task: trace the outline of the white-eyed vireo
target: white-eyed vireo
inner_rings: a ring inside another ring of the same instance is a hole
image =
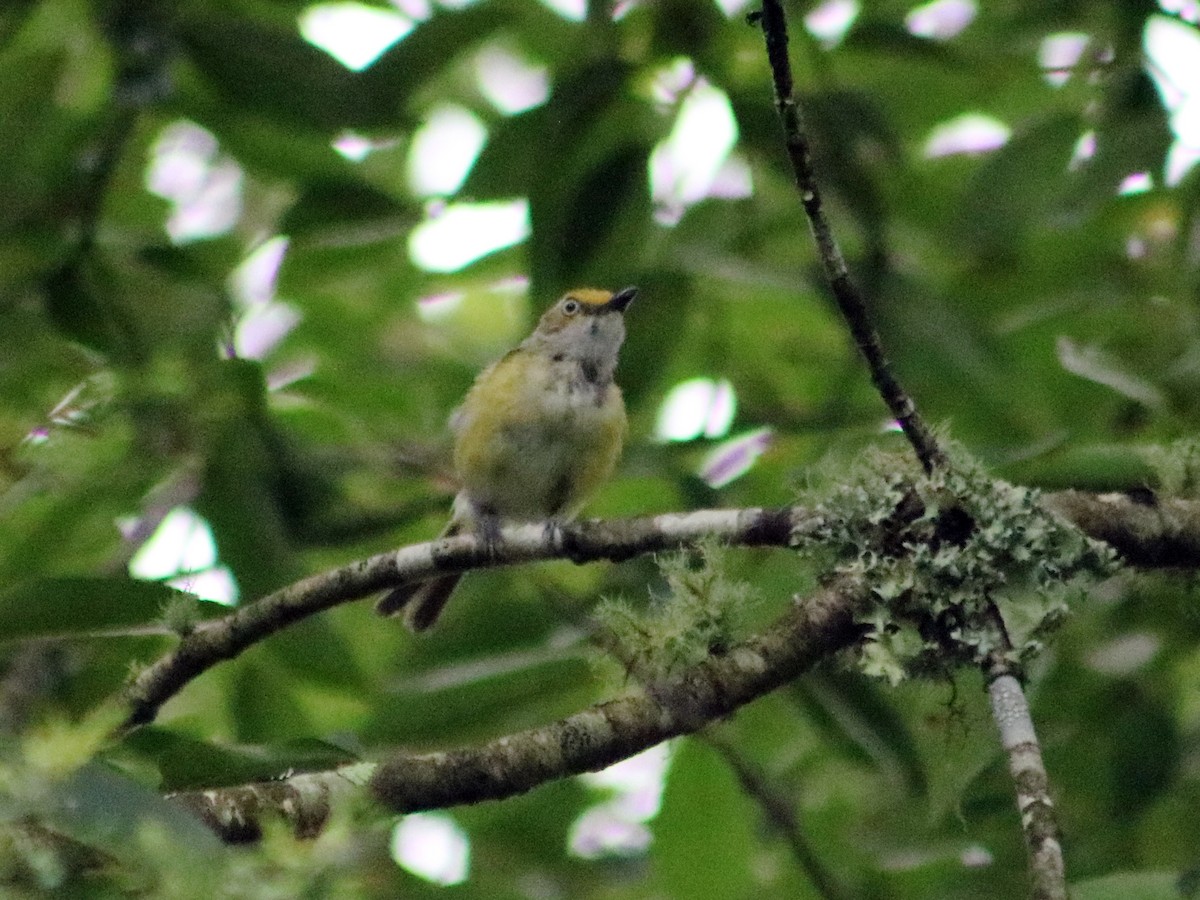
[[[627,427],[622,395],[613,378],[625,332],[623,314],[638,292],[634,287],[615,293],[590,288],[570,291],[544,313],[532,335],[480,374],[449,422],[455,435],[454,466],[462,487],[454,501],[452,518],[442,537],[473,531],[493,538],[501,519],[524,521],[568,518],[576,513],[588,495],[610,475],[621,453]],[[433,625],[462,576],[457,573],[393,590],[376,604],[381,615],[397,615],[407,608],[406,623],[416,631]]]

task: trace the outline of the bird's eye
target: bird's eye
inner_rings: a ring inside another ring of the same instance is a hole
[[[569,316],[574,316],[580,311],[581,305],[577,300],[572,298],[567,300],[562,304],[562,309],[565,314]]]

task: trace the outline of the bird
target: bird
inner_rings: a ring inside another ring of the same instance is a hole
[[[566,521],[577,513],[589,495],[609,478],[617,463],[628,431],[623,395],[614,378],[625,331],[624,313],[639,293],[635,286],[616,292],[586,287],[569,291],[544,312],[531,335],[480,373],[449,422],[454,436],[454,469],[461,487],[454,500],[451,519],[439,537],[473,533],[494,544],[501,522]],[[423,632],[435,623],[464,574],[452,573],[395,589],[376,602],[376,612],[387,617],[401,616],[413,631]]]

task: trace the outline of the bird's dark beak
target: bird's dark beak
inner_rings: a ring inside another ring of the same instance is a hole
[[[606,305],[613,310],[623,313],[636,297],[638,293],[638,287],[627,287],[617,293],[610,299]]]

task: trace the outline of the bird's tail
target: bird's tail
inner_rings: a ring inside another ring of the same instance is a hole
[[[463,573],[454,573],[429,580],[401,586],[383,596],[376,604],[376,611],[380,616],[395,617],[404,613],[406,625],[413,631],[424,631],[434,624],[463,576]],[[450,537],[461,533],[462,529],[459,523],[453,520],[441,531],[440,538]]]
[[[396,616],[404,613],[406,625],[415,632],[424,631],[434,624],[462,578],[462,573],[455,573],[431,580],[403,586],[392,591],[379,600],[376,605],[376,612],[384,616]]]

